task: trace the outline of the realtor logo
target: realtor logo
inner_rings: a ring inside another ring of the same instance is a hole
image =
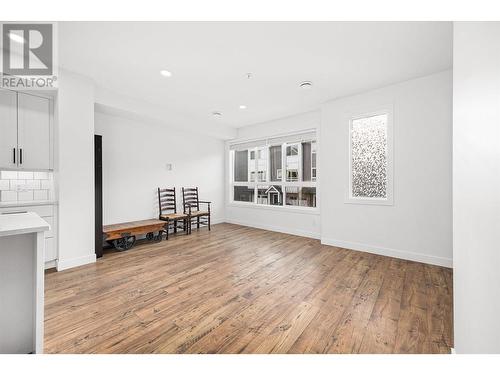
[[[2,59],[1,57],[2,66],[1,72],[2,74],[1,86],[9,88],[26,89],[48,89],[56,87],[54,84],[57,79],[54,72],[55,68],[54,59],[54,33],[53,29],[54,25],[50,23],[2,23]]]

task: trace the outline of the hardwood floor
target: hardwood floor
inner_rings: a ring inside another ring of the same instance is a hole
[[[50,353],[449,353],[452,345],[452,273],[450,269],[321,245],[317,240],[228,224],[218,224],[209,232],[204,228],[189,235],[172,236],[169,241],[139,245],[127,252],[107,254],[96,263],[61,272],[46,274],[45,339],[45,352]]]

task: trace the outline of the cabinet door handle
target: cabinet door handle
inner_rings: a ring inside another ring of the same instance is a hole
[[[23,162],[23,155],[22,148],[20,148],[20,154],[19,159],[21,165]]]
[[[16,164],[16,148],[13,148],[13,164]]]

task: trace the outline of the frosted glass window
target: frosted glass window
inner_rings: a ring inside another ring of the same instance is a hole
[[[388,114],[383,114],[353,120],[351,127],[351,196],[354,198],[368,198],[383,199],[387,198],[387,184],[388,180],[387,175],[388,165],[387,132]]]

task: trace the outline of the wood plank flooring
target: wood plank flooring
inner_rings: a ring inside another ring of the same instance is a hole
[[[45,311],[45,353],[449,353],[452,346],[452,273],[450,269],[321,245],[317,240],[229,224],[214,225],[211,232],[202,229],[189,236],[182,235],[172,236],[169,241],[139,245],[127,252],[107,254],[96,263],[65,271],[46,274]]]

